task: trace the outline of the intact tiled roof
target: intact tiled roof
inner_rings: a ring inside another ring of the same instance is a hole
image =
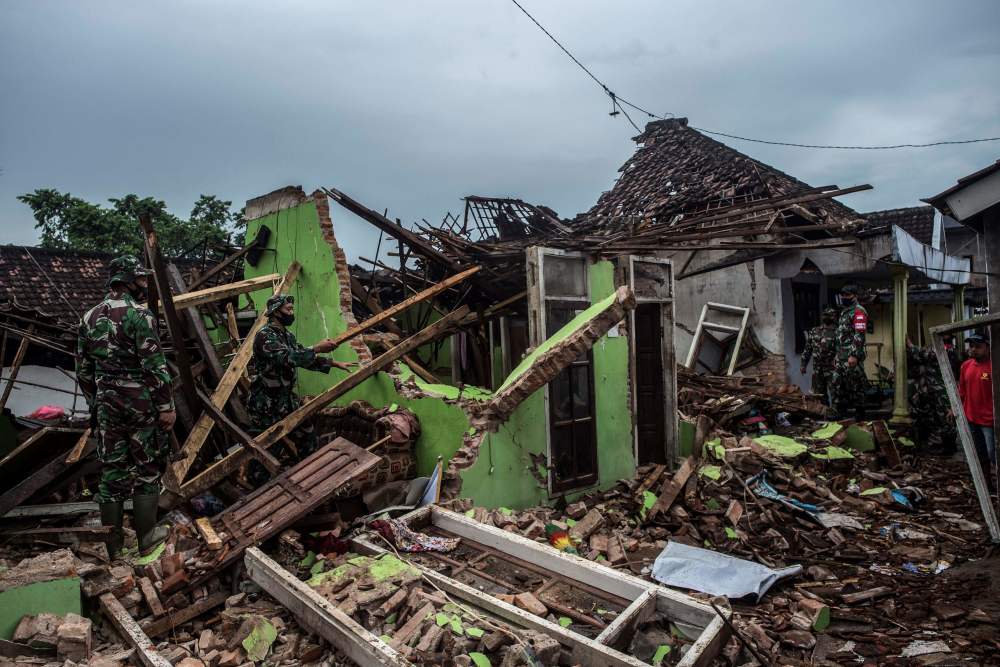
[[[864,232],[887,232],[892,224],[898,226],[922,243],[929,246],[933,245],[933,236],[935,209],[931,206],[917,206],[868,212],[864,214],[867,222],[864,228]]]
[[[681,212],[690,213],[705,208],[708,204],[728,199],[734,202],[785,195],[810,188],[807,184],[777,169],[752,158],[689,127],[686,117],[648,123],[643,133],[634,139],[639,147],[633,155],[619,170],[620,176],[612,189],[602,194],[595,206],[582,217],[590,219],[628,217],[665,218]],[[810,210],[831,222],[846,223],[858,220],[862,217],[852,209],[833,200],[821,200],[804,205]]]
[[[74,327],[84,312],[103,298],[107,291],[108,263],[115,257],[111,254],[67,249],[52,249],[11,245],[0,245],[0,311],[6,305],[21,311],[32,311],[43,316],[43,320],[55,320]],[[193,267],[200,266],[197,261],[179,259],[175,261],[183,274],[188,274]]]
[[[0,245],[0,302],[5,301],[11,302],[22,309],[33,310],[66,323],[75,323],[87,308],[102,299],[106,291],[107,265],[113,258],[110,254],[6,245]]]

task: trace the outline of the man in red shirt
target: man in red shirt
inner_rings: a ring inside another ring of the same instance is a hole
[[[988,338],[982,334],[975,333],[966,338],[969,348],[969,358],[961,365],[958,387],[958,392],[962,402],[964,413],[968,421],[984,476],[988,477],[993,487],[996,477],[996,443],[995,439],[992,382],[992,368],[990,354],[990,344]]]

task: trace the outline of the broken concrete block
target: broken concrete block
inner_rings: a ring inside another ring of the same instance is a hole
[[[609,547],[609,539],[607,535],[598,533],[593,533],[589,539],[589,546],[591,550],[602,554],[606,554]]]
[[[537,616],[544,617],[548,614],[548,608],[542,603],[530,592],[523,592],[514,596],[514,604],[519,607]]]
[[[201,660],[197,658],[191,657],[187,657],[178,662],[175,667],[206,667],[205,663]]]
[[[616,536],[614,536],[608,541],[607,556],[608,562],[612,565],[617,565],[626,562],[626,556],[620,539]]]
[[[233,650],[223,650],[219,656],[217,666],[220,667],[236,667],[241,664],[243,659],[241,654],[241,650],[237,649]],[[311,660],[303,660],[303,662],[310,662]],[[300,653],[300,659],[302,659],[302,655]]]
[[[566,515],[575,520],[582,519],[588,511],[584,502],[575,502],[566,506]]]
[[[57,655],[62,658],[78,662],[89,658],[91,651],[92,633],[92,621],[72,613],[65,616],[57,629]]]
[[[213,649],[216,642],[214,632],[210,629],[201,630],[198,641],[198,652],[207,652]]]
[[[585,540],[600,527],[604,524],[604,518],[602,513],[596,509],[591,509],[582,520],[578,521],[569,531],[570,537],[576,541],[581,541]]]
[[[70,549],[61,549],[22,560],[15,566],[0,574],[0,592],[34,583],[44,582],[77,576],[77,561]]]
[[[541,664],[558,664],[558,657],[561,646],[556,640],[549,636],[541,633],[530,631],[526,631],[524,635],[534,652],[536,657]]]

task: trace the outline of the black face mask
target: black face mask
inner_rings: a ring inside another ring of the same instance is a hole
[[[147,301],[148,295],[148,288],[141,286],[137,283],[131,283],[127,289],[134,299],[141,302]]]
[[[275,317],[278,322],[284,326],[289,326],[294,323],[295,318],[294,314],[287,314],[279,312],[275,312]]]

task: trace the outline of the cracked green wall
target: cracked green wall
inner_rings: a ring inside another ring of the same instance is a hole
[[[291,329],[305,346],[343,331],[347,328],[340,309],[340,291],[332,250],[323,236],[315,204],[310,200],[295,207],[248,222],[247,238],[254,238],[261,223],[273,230],[268,246],[277,252],[264,252],[257,267],[246,266],[246,277],[283,272],[294,258],[304,267],[291,292],[296,298],[296,320]],[[543,392],[537,392],[516,409],[510,420],[496,433],[486,435],[477,462],[463,473],[462,495],[471,498],[478,505],[520,508],[549,502],[548,490],[531,473],[531,454],[546,454],[545,411]],[[634,468],[628,380],[628,347],[626,337],[604,337],[594,346],[595,395],[597,410],[599,488],[608,488],[619,479],[633,475]],[[421,421],[421,435],[416,447],[418,474],[429,475],[439,455],[446,462],[463,443],[463,437],[470,429],[468,418],[453,402],[458,391],[456,387],[418,383],[425,392],[440,395],[409,399],[398,392],[387,373],[379,373],[336,401],[339,405],[360,399],[376,407],[396,405],[411,409]],[[613,265],[605,260],[590,266],[591,295],[596,302],[614,292]],[[343,377],[345,372],[334,369],[328,375],[306,371],[299,372],[299,391],[302,395],[319,393]],[[338,360],[356,361],[356,354],[347,344],[333,353]],[[252,294],[254,303],[260,308],[269,294],[266,290]],[[467,388],[464,397],[474,390]]]

